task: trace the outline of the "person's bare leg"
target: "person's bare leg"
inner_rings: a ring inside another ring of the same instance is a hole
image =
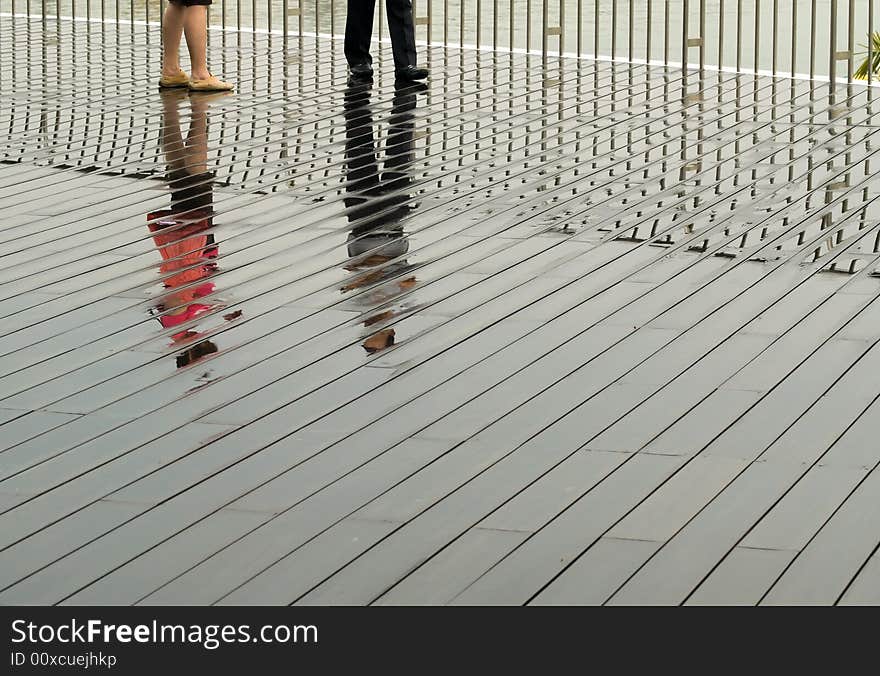
[[[181,70],[179,56],[180,44],[184,29],[184,7],[169,2],[164,12],[163,25],[163,46],[162,75],[167,76],[173,76]]]
[[[203,5],[195,5],[184,8],[183,26],[191,63],[191,77],[198,80],[211,78],[207,65],[207,8]]]
[[[185,149],[187,160],[187,172],[191,174],[198,174],[207,172],[207,157],[208,153],[207,136],[208,131],[207,124],[207,113],[209,106],[204,94],[195,94],[190,97],[191,115],[188,134],[185,144]]]
[[[191,81],[200,81],[200,89],[232,89],[231,85],[223,82],[213,76],[208,69],[207,62],[207,7],[203,5],[194,5],[185,8],[184,25],[184,30],[191,63]]]
[[[167,90],[162,93],[163,111],[161,139],[161,144],[164,152],[169,173],[175,170],[179,170],[185,167],[185,148],[182,136],[179,107],[180,93],[186,96],[186,92],[180,92],[176,90]]]

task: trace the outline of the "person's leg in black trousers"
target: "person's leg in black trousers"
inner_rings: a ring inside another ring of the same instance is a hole
[[[421,80],[429,77],[427,69],[417,67],[417,57],[415,39],[415,29],[412,4],[412,0],[386,0],[386,9],[395,65],[395,73],[398,80],[408,81]]]
[[[411,0],[386,0],[386,12],[388,20],[389,31],[391,36],[395,70],[399,71],[409,66],[415,66],[417,61],[413,12]]]
[[[367,76],[372,74],[370,48],[373,26],[373,20],[375,8],[375,0],[348,0],[347,9],[345,39],[345,55],[353,75]]]
[[[412,0],[386,0],[386,9],[397,78],[408,81],[425,79],[428,75],[428,70],[416,67],[417,58]],[[372,35],[375,0],[348,0],[345,43],[345,52],[352,76],[358,78],[367,78],[372,76],[372,59],[369,52]]]

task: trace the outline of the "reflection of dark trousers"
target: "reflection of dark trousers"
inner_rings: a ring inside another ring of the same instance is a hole
[[[345,41],[345,54],[349,64],[371,63],[370,46],[373,29],[373,19],[376,0],[348,0]],[[409,65],[416,65],[416,51],[413,13],[411,0],[385,0],[389,29],[392,41],[393,56],[396,68],[403,68]]]
[[[411,211],[407,204],[411,197],[406,190],[412,180],[412,166],[415,160],[415,120],[416,94],[405,89],[396,90],[388,123],[388,133],[385,144],[383,170],[380,176],[374,121],[371,112],[369,96],[364,89],[349,88],[345,103],[346,137],[345,151],[346,165],[346,196],[344,200],[348,219],[353,226],[352,234],[356,236],[379,229],[390,230],[402,228],[399,221]]]

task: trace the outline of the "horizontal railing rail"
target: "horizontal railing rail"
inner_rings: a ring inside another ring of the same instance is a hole
[[[494,50],[522,50],[548,56],[566,55],[702,69],[718,69],[792,77],[853,81],[860,62],[875,55],[869,35],[875,24],[875,0],[413,0],[419,40],[428,44]],[[271,32],[286,35],[343,35],[347,0],[215,0],[208,15],[213,28],[244,32]],[[0,12],[39,16],[63,16],[81,20],[113,22],[160,22],[165,0],[0,0]],[[382,0],[376,4],[379,38],[388,38]],[[878,77],[868,69],[868,82]]]

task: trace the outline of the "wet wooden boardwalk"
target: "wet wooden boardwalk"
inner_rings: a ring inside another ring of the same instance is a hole
[[[156,91],[158,33],[142,26],[1,18],[0,86],[0,604],[851,604],[880,602],[880,201],[880,116],[862,86],[831,92],[827,84],[566,59],[425,47],[433,75],[426,91],[394,87],[387,50],[373,87],[347,84],[340,44],[324,39],[212,32],[213,69],[239,84],[235,95],[203,97]]]

